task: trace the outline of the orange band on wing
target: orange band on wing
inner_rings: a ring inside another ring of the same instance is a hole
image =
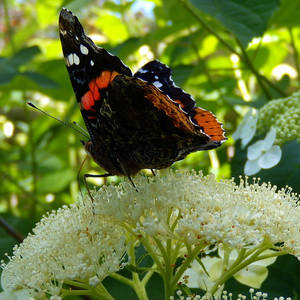
[[[107,88],[107,87],[109,84],[111,80],[111,71],[103,71],[100,75],[100,76],[96,78],[96,83],[97,85],[100,89]]]
[[[86,92],[82,97],[81,100],[82,107],[86,110],[91,110],[93,105],[94,105],[95,100],[94,102],[94,100],[93,95],[91,91]]]
[[[195,111],[195,115],[193,117],[193,121],[203,128],[205,134],[209,135],[212,140],[217,141],[222,141],[227,139],[224,136],[224,131],[222,127],[222,124],[218,122],[216,118],[211,112],[204,110],[200,108],[195,108],[194,111]]]
[[[103,89],[108,87],[109,84],[119,73],[115,71],[110,71],[106,70],[101,73],[96,79],[92,80],[89,84],[89,91],[88,91],[83,95],[81,99],[81,103],[82,107],[86,110],[90,110],[95,111],[94,108],[92,108],[95,104],[95,102],[101,99],[101,95],[99,90]]]

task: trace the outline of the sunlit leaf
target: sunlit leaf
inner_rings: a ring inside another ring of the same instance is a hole
[[[70,183],[74,178],[74,173],[72,170],[66,169],[67,170],[62,170],[55,172],[49,173],[44,175],[40,178],[39,179],[37,183],[37,191],[40,193],[49,193],[47,192],[55,193],[64,190]]]
[[[299,26],[300,24],[299,14],[300,8],[300,0],[292,0],[294,1],[286,0],[281,0],[281,5],[279,10],[275,12],[273,16],[270,21],[271,24],[276,26],[279,27],[288,27]]]
[[[264,1],[258,0],[249,0],[245,1],[237,0],[213,0],[215,1],[207,0],[190,0],[193,6],[217,19],[219,21],[239,39],[244,46],[247,46],[253,37],[261,36],[267,28],[268,21],[272,15],[279,7],[279,0],[268,0]]]
[[[124,23],[121,19],[114,15],[107,13],[102,13],[97,20],[95,25],[99,28],[101,29],[101,30],[112,43],[122,42],[123,41],[129,37],[129,34],[126,27]]]
[[[45,28],[54,22],[57,21],[58,15],[58,10],[60,3],[61,5],[61,0],[37,0],[36,6],[37,12],[38,21],[39,25],[41,28]]]

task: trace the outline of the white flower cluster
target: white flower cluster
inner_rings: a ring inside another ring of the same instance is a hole
[[[118,271],[121,258],[125,251],[124,234],[121,228],[113,226],[107,218],[100,218],[94,214],[92,204],[89,197],[70,206],[66,206],[55,212],[51,212],[40,221],[33,230],[33,234],[29,235],[20,245],[15,247],[13,254],[8,264],[2,264],[3,271],[1,281],[4,290],[33,289],[36,291],[49,293],[51,296],[59,295],[62,285],[65,280],[82,280],[87,282],[96,277],[101,281],[112,272]]]
[[[128,186],[129,182],[123,182],[117,187],[108,186],[93,195],[96,201],[95,206],[96,213],[109,216],[117,222],[122,223],[141,236],[146,235],[165,240],[169,238],[180,240],[192,245],[203,243],[209,245],[221,243],[237,249],[254,247],[266,240],[273,244],[281,243],[281,249],[286,251],[300,258],[300,233],[299,229],[300,207],[297,203],[298,196],[291,193],[289,189],[276,191],[270,184],[255,182],[251,184],[241,179],[238,185],[232,180],[223,180],[219,182],[212,175],[204,176],[193,173],[186,173],[174,172],[165,177],[158,177],[150,178],[139,176],[135,177],[135,182],[139,189],[139,193]]]
[[[279,145],[291,140],[300,139],[300,92],[298,92],[287,98],[273,100],[269,102],[265,105],[259,110],[259,117],[258,119],[257,128],[260,133],[265,133],[272,125],[276,130],[276,139],[275,144]]]
[[[150,245],[153,257],[161,254],[159,245],[167,245],[171,238],[177,248],[176,255],[184,255],[187,248],[204,250],[210,246],[220,246],[240,250],[246,249],[250,251],[263,245],[265,249],[274,248],[281,253],[290,253],[300,258],[300,234],[299,225],[300,213],[299,198],[288,189],[278,190],[270,184],[249,183],[241,178],[238,185],[232,180],[216,181],[213,175],[205,176],[200,174],[177,171],[164,177],[157,176],[150,178],[140,175],[134,179],[139,191],[134,190],[129,181],[125,179],[117,186],[106,186],[93,193],[94,203],[87,197],[68,207],[64,207],[44,217],[22,244],[16,247],[8,264],[2,264],[3,271],[1,280],[5,293],[22,289],[27,289],[51,295],[51,299],[59,299],[69,290],[64,290],[63,284],[77,283],[89,289],[99,288],[103,279],[110,274],[119,270],[126,247],[130,248],[132,241],[139,240]]]
[[[252,288],[250,288],[249,291],[249,295],[237,294],[239,295],[235,298],[232,293],[225,290],[219,295],[210,296],[206,297],[206,296],[203,297],[199,295],[185,296],[181,295],[183,294],[181,290],[178,290],[176,294],[177,294],[179,300],[192,300],[196,299],[207,300],[248,300],[246,299],[255,300],[266,300],[270,299],[267,293],[264,293],[260,291],[256,291]],[[279,300],[291,300],[291,298],[289,297],[279,297]],[[174,296],[170,296],[170,300],[175,300]],[[274,300],[278,300],[278,298],[273,298]]]

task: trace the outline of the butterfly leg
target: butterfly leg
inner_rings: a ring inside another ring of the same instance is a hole
[[[131,177],[129,176],[127,176],[132,185],[135,189],[138,193],[138,190]]]
[[[118,157],[116,157],[116,159],[118,162],[125,176],[126,174],[130,182],[137,192],[138,192],[138,190],[132,179],[128,174],[125,168],[122,163]]]
[[[84,174],[84,183],[88,192],[89,196],[93,203],[94,201],[94,200],[92,196],[91,195],[90,190],[87,183],[86,178],[92,177],[95,178],[99,177],[102,178],[108,177],[113,175],[109,173],[106,174],[100,174],[102,175],[94,174]]]

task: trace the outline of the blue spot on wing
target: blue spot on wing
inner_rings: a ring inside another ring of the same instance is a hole
[[[193,98],[189,94],[184,92],[181,88],[177,87],[172,79],[171,69],[169,67],[157,60],[155,60],[146,64],[135,73],[134,77],[141,79],[156,86],[160,91],[169,96],[171,100],[179,106],[184,112],[188,114],[194,110],[195,106],[195,102]]]

